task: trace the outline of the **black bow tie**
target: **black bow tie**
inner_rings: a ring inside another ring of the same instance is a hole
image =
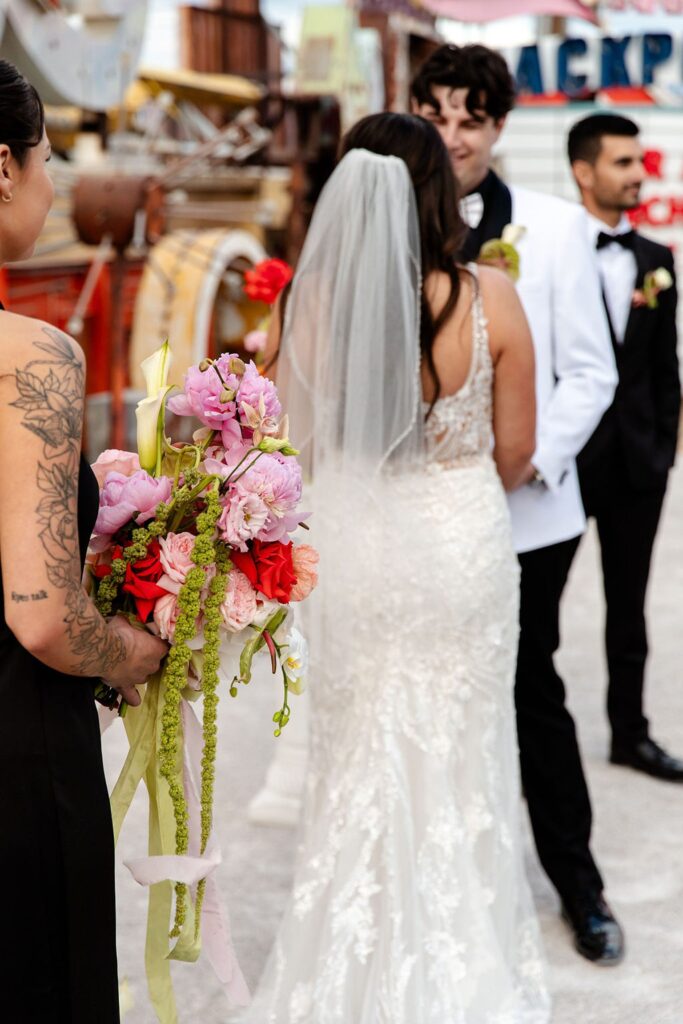
[[[637,235],[634,229],[620,234],[610,234],[601,231],[598,236],[596,246],[599,251],[614,242],[631,251],[635,250],[636,239]]]

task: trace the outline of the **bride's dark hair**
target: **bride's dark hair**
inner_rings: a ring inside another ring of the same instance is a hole
[[[434,341],[454,311],[460,294],[460,277],[456,261],[467,230],[459,212],[456,181],[446,148],[436,128],[424,119],[408,114],[386,112],[365,117],[352,127],[342,140],[341,157],[354,149],[364,149],[381,155],[399,157],[406,164],[415,191],[420,229],[422,279],[420,344],[423,357],[435,387],[433,406],[440,393],[440,381],[433,357]],[[425,294],[425,284],[430,274],[436,271],[446,273],[451,281],[450,294],[443,308],[434,316]]]

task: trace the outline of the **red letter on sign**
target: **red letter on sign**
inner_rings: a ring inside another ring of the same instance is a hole
[[[648,176],[661,180],[664,178],[663,163],[664,159],[664,155],[663,151],[651,149],[644,152],[644,167]]]
[[[683,222],[683,197],[679,196],[675,196],[670,198],[670,207],[671,213],[670,224]]]

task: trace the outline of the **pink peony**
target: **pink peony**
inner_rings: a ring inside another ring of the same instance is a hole
[[[279,541],[288,533],[295,529],[304,516],[295,510],[301,498],[302,480],[300,465],[293,458],[286,458],[273,453],[261,456],[239,481],[243,490],[256,494],[268,508],[269,514],[268,518],[257,538],[263,541]]]
[[[191,558],[196,538],[187,531],[179,534],[169,533],[165,538],[159,537],[160,555],[160,561],[164,571],[164,575],[159,582],[159,585],[170,591],[177,594],[189,571],[194,565]]]
[[[224,623],[228,630],[232,632],[239,632],[250,624],[253,620],[257,610],[256,592],[245,575],[234,567],[230,572],[225,599],[221,607],[221,612]]]
[[[253,451],[253,447],[250,443],[242,441],[229,449],[217,451],[212,447],[208,449],[203,465],[205,472],[227,477],[239,466],[238,474],[250,467],[259,456],[258,452]]]
[[[301,468],[295,460],[275,454],[250,453],[249,445],[245,443],[225,453],[222,461],[207,459],[204,464],[206,471],[228,477],[246,455],[244,462],[238,472],[239,480],[230,487],[229,498],[238,487],[240,498],[247,494],[256,496],[269,512],[267,518],[254,537],[263,541],[278,541],[295,529],[299,523],[307,518],[307,514],[297,511],[302,489]],[[224,513],[222,528],[227,528],[227,515]],[[251,505],[251,511],[255,510],[259,506]]]
[[[319,561],[319,553],[310,545],[293,545],[292,553],[293,567],[297,580],[291,592],[290,600],[294,602],[305,600],[316,586],[318,582],[317,568]]]
[[[100,507],[94,530],[95,534],[102,536],[111,536],[132,519],[139,525],[154,517],[156,508],[160,503],[167,502],[171,496],[172,482],[166,477],[153,478],[143,470],[138,470],[128,477],[118,472],[108,472],[104,485],[100,493]]]
[[[259,399],[263,397],[265,408],[265,416],[275,421],[279,420],[282,411],[275,385],[270,379],[260,374],[255,364],[252,360],[247,366],[240,383],[237,399],[241,411],[242,403],[246,403],[253,409],[258,409]]]
[[[101,453],[91,467],[101,489],[109,472],[116,472],[126,477],[130,476],[135,472],[140,470],[140,466],[138,454],[126,451],[111,449]]]
[[[157,599],[153,613],[153,620],[158,629],[160,638],[173,642],[176,624],[179,613],[178,599],[176,593],[170,593]]]
[[[229,370],[230,362],[235,356],[225,353],[214,364],[204,371],[197,366],[190,367],[185,376],[183,393],[173,396],[168,403],[168,408],[179,416],[195,416],[205,425],[219,431],[227,422],[235,417],[236,407],[234,400],[222,402],[221,397],[225,387],[237,394],[241,380]]]
[[[256,537],[263,528],[269,516],[269,509],[257,494],[251,493],[242,489],[239,483],[230,488],[224,508],[217,525],[222,538],[231,546],[241,551],[247,551],[247,541]]]
[[[239,422],[235,418],[224,422],[221,429],[221,439],[223,448],[228,452],[240,447],[243,442],[243,437]]]

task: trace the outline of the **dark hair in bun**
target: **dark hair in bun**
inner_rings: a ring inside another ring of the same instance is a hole
[[[39,144],[43,136],[45,120],[43,104],[36,90],[11,62],[0,58],[0,143],[9,146],[13,156],[21,167],[24,164],[29,150]]]

